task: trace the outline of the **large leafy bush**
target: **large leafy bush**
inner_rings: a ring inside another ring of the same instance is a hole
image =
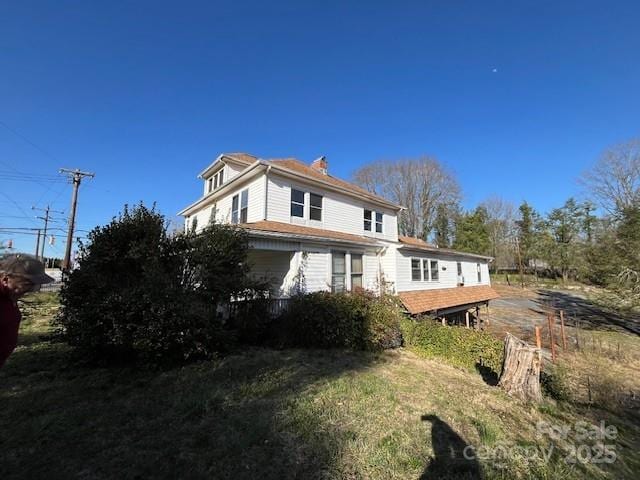
[[[417,320],[407,319],[402,320],[402,331],[405,344],[424,356],[441,358],[454,365],[472,370],[484,367],[492,371],[495,375],[499,375],[501,371],[503,358],[503,342],[484,332],[458,327],[443,326],[432,319],[426,318]]]
[[[79,267],[70,274],[60,294],[62,309],[57,321],[62,337],[87,357],[108,362],[137,359],[162,362],[208,357],[227,348],[233,339],[217,312],[218,305],[227,302],[231,296],[248,295],[257,287],[249,278],[247,261],[248,241],[244,232],[231,226],[212,224],[199,233],[192,231],[169,236],[163,216],[154,210],[141,205],[129,210],[126,206],[123,213],[107,225],[93,230],[86,245],[81,246]]]
[[[362,291],[357,293],[338,293],[318,292],[294,297],[287,311],[272,324],[271,331],[272,340],[279,347],[334,348],[347,348],[357,350],[378,350],[400,346],[402,340],[400,328],[400,319],[402,315],[393,298],[388,296],[376,297],[370,293]]]

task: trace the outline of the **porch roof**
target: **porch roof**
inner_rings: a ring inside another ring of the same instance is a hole
[[[417,314],[456,306],[474,304],[494,299],[499,297],[497,292],[487,285],[479,285],[481,286],[463,287],[458,287],[427,290],[416,290],[403,292],[399,293],[399,297],[406,308],[411,314]]]
[[[279,222],[273,221],[257,221],[259,222],[246,223],[239,225],[253,234],[283,237],[297,239],[303,239],[327,241],[327,240],[360,245],[373,246],[379,246],[379,244],[375,239],[336,231]]]

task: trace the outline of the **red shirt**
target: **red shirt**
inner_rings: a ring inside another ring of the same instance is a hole
[[[21,315],[16,303],[11,297],[3,286],[0,285],[0,368],[2,367],[17,345],[18,332],[21,319]]]

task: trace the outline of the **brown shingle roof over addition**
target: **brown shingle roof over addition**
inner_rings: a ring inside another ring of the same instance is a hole
[[[351,183],[321,172],[302,162],[294,158],[283,158],[281,159],[268,159],[267,161],[272,164],[312,178],[349,191],[352,193],[358,194],[381,201],[387,204],[392,204],[396,209],[401,207],[390,201],[363,188]]]
[[[428,243],[421,239],[413,237],[401,236],[399,236],[398,239],[400,242],[405,244],[415,246],[422,247],[437,248],[436,246]]]
[[[291,235],[305,237],[313,239],[326,240],[332,240],[363,245],[370,245],[375,246],[379,244],[373,239],[366,237],[330,230],[272,221],[259,221],[255,222],[242,224],[240,226],[250,231]]]
[[[430,244],[421,239],[411,237],[399,236],[398,238],[399,242],[403,244],[401,248],[414,249],[446,254],[446,253],[454,255],[485,259],[491,261],[494,257],[467,252],[444,248],[440,248],[435,245]]]
[[[416,314],[439,310],[457,306],[478,303],[494,299],[499,297],[497,292],[487,285],[464,287],[458,287],[428,290],[418,290],[403,292],[399,293],[399,296],[406,309],[412,314]]]

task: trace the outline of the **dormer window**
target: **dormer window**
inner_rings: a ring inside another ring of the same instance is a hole
[[[208,192],[211,192],[224,184],[224,169],[222,169],[218,171],[218,172],[208,179]]]

